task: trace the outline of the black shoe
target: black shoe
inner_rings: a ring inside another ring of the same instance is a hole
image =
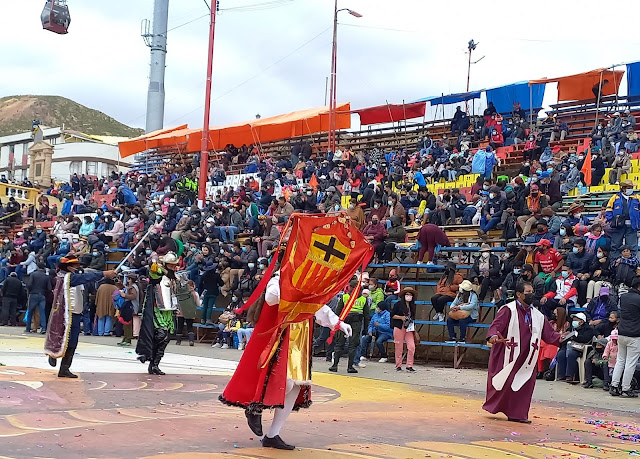
[[[71,371],[67,368],[61,367],[58,374],[58,377],[63,378],[78,378],[78,376],[70,372]]]
[[[41,330],[40,333],[41,335],[45,335],[46,334],[46,330]]]
[[[608,392],[610,388],[610,387],[609,383],[604,383],[603,386],[603,390]]]
[[[531,424],[531,421],[527,419],[520,419],[512,418],[508,418],[508,421],[513,422],[521,423],[526,424]]]
[[[544,372],[537,372],[536,379],[540,380],[544,378]]]
[[[402,371],[402,367],[396,367],[396,371]]]
[[[261,419],[261,414],[253,414],[245,411],[245,415],[247,419],[248,425],[253,433],[258,436],[263,436],[263,433]]]
[[[154,373],[153,363],[151,362],[150,361],[148,368],[148,374],[153,375]]]
[[[158,366],[154,366],[153,368],[152,366],[152,374],[159,375],[165,375],[166,373],[161,370],[160,370]]]
[[[582,384],[582,387],[588,389],[593,387],[593,385],[592,381],[584,381],[586,382]]]
[[[354,369],[356,368],[351,367],[347,369],[347,373],[358,373],[358,370]]]
[[[57,360],[52,357],[49,357],[48,360],[49,365],[53,367],[56,367],[57,363]]]
[[[638,396],[639,395],[635,392],[631,390],[627,390],[629,391],[623,391],[622,390],[621,395],[631,398],[637,398]]]
[[[333,366],[329,367],[329,371],[333,372],[337,372],[338,370],[338,369],[337,365],[331,365]],[[265,438],[267,438],[266,436]]]
[[[621,394],[621,392],[619,388],[614,386],[610,386],[609,393],[613,396],[620,396]]]
[[[276,437],[270,438],[265,435],[262,441],[263,447],[267,447],[284,450],[294,450],[295,446],[287,444],[281,439],[279,435],[274,436]]]
[[[416,370],[412,367],[406,367],[406,371],[411,372],[416,372]]]

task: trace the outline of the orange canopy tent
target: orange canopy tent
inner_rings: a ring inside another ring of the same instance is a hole
[[[318,107],[276,116],[258,119],[210,128],[208,146],[209,150],[217,150],[222,149],[229,144],[238,145],[266,142],[328,131],[329,123],[329,107]],[[193,153],[201,150],[202,129],[190,129],[185,125],[175,128],[153,132],[118,144],[122,158],[150,149],[178,145],[186,145],[185,153]],[[336,129],[345,129],[350,128],[350,103],[337,106]]]
[[[538,84],[542,84],[558,82],[558,101],[585,100],[596,98],[592,88],[602,82],[601,95],[610,95],[617,94],[620,84],[624,74],[624,70],[610,70],[602,68],[579,74],[555,78],[549,78],[529,81],[529,85]]]

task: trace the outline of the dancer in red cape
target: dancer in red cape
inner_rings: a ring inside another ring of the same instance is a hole
[[[498,312],[488,331],[489,343],[493,345],[490,353],[486,400],[483,406],[485,410],[495,414],[501,412],[507,416],[509,421],[529,423],[528,414],[535,385],[537,364],[541,341],[553,345],[559,345],[561,338],[541,312],[532,307],[534,291],[531,283],[521,283],[516,286],[516,301],[503,306]]]
[[[313,325],[312,319],[322,326],[335,330],[339,329],[351,337],[352,329],[325,304],[352,278],[357,269],[367,265],[373,253],[373,248],[349,219],[343,216],[326,217],[322,216],[293,214],[290,218],[291,233],[286,247],[279,252],[280,260],[275,257],[265,274],[263,281],[246,304],[248,321],[255,323],[254,331],[235,372],[220,398],[223,403],[244,408],[249,427],[257,435],[262,436],[262,410],[275,408],[274,420],[262,441],[264,447],[291,450],[295,447],[286,443],[278,436],[291,411],[309,407],[311,403],[311,377]],[[342,316],[346,315],[352,304],[346,304]]]

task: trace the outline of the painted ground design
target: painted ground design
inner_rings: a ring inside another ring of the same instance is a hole
[[[532,411],[532,426],[513,424],[482,411],[480,394],[463,392],[458,396],[444,394],[429,387],[315,372],[312,408],[292,415],[282,434],[283,439],[298,446],[296,451],[283,452],[263,448],[247,427],[242,410],[224,406],[217,401],[236,364],[231,361],[170,353],[163,361],[162,367],[168,374],[162,377],[148,375],[131,350],[105,345],[81,343],[72,368],[82,377],[77,380],[58,379],[41,352],[42,338],[38,336],[0,335],[0,398],[0,427],[1,457],[17,458],[36,457],[85,458],[91,457],[208,458],[224,457],[259,458],[297,457],[302,458],[418,458],[431,457],[454,458],[613,458],[630,457],[640,445],[634,441],[640,434],[633,413],[605,412],[598,413],[560,404],[535,404]],[[265,426],[272,416],[265,412]]]

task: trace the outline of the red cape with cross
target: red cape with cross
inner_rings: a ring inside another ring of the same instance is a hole
[[[289,324],[312,319],[315,313],[332,299],[350,281],[357,270],[363,271],[373,254],[373,248],[349,218],[343,215],[333,216],[302,214],[292,214],[286,228],[282,233],[286,238],[289,228],[291,229],[280,269],[280,305],[264,305],[261,314],[237,368],[232,378],[220,399],[224,403],[256,410],[280,406],[284,403],[289,347]],[[249,306],[261,295],[272,275],[277,257],[273,259],[261,283],[245,305]],[[310,403],[310,386],[303,386],[296,407],[307,407]],[[343,308],[341,319],[347,315],[351,307],[352,301]],[[350,297],[355,301],[358,295],[357,289]],[[314,333],[311,325],[310,334]]]

